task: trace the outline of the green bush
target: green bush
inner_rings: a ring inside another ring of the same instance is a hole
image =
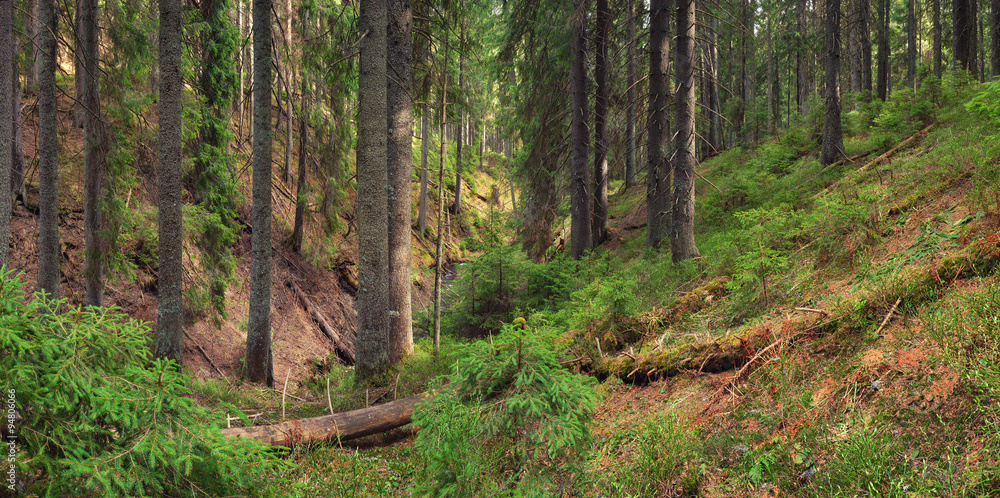
[[[571,488],[582,476],[586,453],[592,443],[588,425],[598,400],[593,378],[570,373],[560,367],[556,355],[537,338],[518,325],[504,325],[503,333],[490,342],[481,341],[471,344],[455,366],[455,372],[437,389],[434,397],[418,405],[414,413],[414,423],[419,429],[415,444],[415,453],[423,470],[417,473],[416,492],[436,496],[483,496],[505,494],[550,496],[559,489]]]
[[[21,419],[14,422],[17,439],[17,475],[24,492],[53,496],[217,495],[249,493],[274,473],[290,467],[259,442],[244,440],[225,439],[205,409],[195,405],[174,362],[151,358],[148,327],[112,308],[71,309],[61,314],[50,314],[47,310],[67,307],[65,301],[52,301],[36,296],[26,299],[19,276],[0,269],[0,368],[5,374],[0,382],[5,397],[12,395]],[[246,418],[231,404],[225,409]]]

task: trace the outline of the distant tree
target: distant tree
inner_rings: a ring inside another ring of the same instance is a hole
[[[463,147],[465,138],[463,133],[464,123],[464,100],[458,100],[459,108],[459,114],[458,124],[453,127],[456,144],[456,150],[455,173],[456,173],[454,199],[450,211],[453,214],[460,214],[462,207],[461,197],[462,187],[463,155]],[[459,99],[464,99],[465,53],[467,48],[465,44],[465,33],[463,24],[459,37],[459,59],[458,92]]]
[[[707,39],[707,88],[706,97],[707,103],[706,107],[709,114],[708,151],[709,155],[716,155],[724,149],[722,119],[719,86],[719,64],[718,41],[719,20],[717,16],[712,16],[711,23]]]
[[[7,265],[9,261],[9,240],[12,203],[10,193],[7,189],[11,182],[11,176],[13,153],[13,113],[14,51],[0,49],[0,190],[4,195],[0,196],[0,266]],[[12,47],[14,42],[13,25],[13,0],[0,0],[0,47]]]
[[[58,149],[56,103],[56,83],[55,76],[57,53],[57,47],[54,35],[57,31],[57,19],[54,0],[39,0],[39,56],[38,73],[39,87],[38,110],[39,206],[39,256],[38,287],[54,298],[59,296],[60,271],[59,267],[60,249],[58,222]]]
[[[159,121],[158,215],[158,309],[157,332],[154,354],[158,357],[171,358],[181,364],[183,349],[183,287],[182,244],[183,238],[182,215],[182,96],[184,84],[181,71],[183,47],[181,43],[182,19],[182,0],[159,0]]]
[[[444,170],[447,153],[446,137],[447,133],[446,121],[447,109],[448,72],[449,56],[449,36],[445,30],[444,41],[444,61],[442,67],[440,106],[438,111],[440,136],[438,182],[436,243],[435,252],[433,301],[434,305],[433,326],[433,346],[435,354],[439,354],[440,348],[441,314],[442,304],[441,299],[442,295],[443,261],[444,223]]]
[[[390,306],[388,290],[388,236],[386,226],[388,217],[387,180],[387,94],[387,2],[383,0],[361,0],[358,27],[361,36],[358,83],[359,91],[358,110],[357,175],[358,182],[356,202],[359,248],[358,264],[359,274],[356,368],[358,380],[368,380],[383,371],[389,363],[389,314]]]
[[[990,21],[991,43],[991,78],[1000,75],[1000,0],[991,0],[991,14]]]
[[[108,148],[105,126],[101,112],[100,87],[98,8],[98,0],[81,0],[82,11],[78,12],[80,32],[79,37],[82,49],[77,52],[82,55],[84,75],[82,102],[84,107],[84,136],[85,140],[84,167],[84,220],[86,265],[85,269],[86,291],[86,304],[99,307],[103,305],[103,279],[106,244],[103,221],[104,184],[107,167],[105,161]]]
[[[299,122],[299,147],[296,195],[296,202],[292,240],[293,250],[301,254],[304,235],[304,222],[306,202],[306,193],[308,130],[309,97],[311,92],[309,86],[309,78],[303,73],[301,80],[301,88]],[[304,8],[300,13],[300,22],[303,40],[310,40],[309,31],[310,21],[307,16],[307,12]]]
[[[807,0],[798,0],[798,6],[797,10],[798,18],[798,37],[796,55],[797,60],[796,71],[797,86],[796,101],[800,113],[804,115],[808,113],[809,87],[809,53],[807,40],[808,36],[808,4]]]
[[[37,87],[37,65],[38,55],[37,50],[38,0],[28,0],[27,4],[27,8],[24,14],[25,41],[24,46],[26,47],[25,62],[25,77],[26,83],[24,89],[25,96],[35,96]]]
[[[594,165],[592,219],[592,231],[593,243],[595,247],[603,243],[608,237],[608,133],[607,124],[609,108],[608,55],[608,42],[611,20],[607,0],[596,0],[596,51],[594,71],[596,86],[594,121]]]
[[[573,32],[571,42],[571,133],[570,170],[571,234],[571,258],[578,259],[592,246],[591,218],[591,195],[589,191],[590,181],[587,165],[588,161],[587,130],[585,119],[585,110],[587,106],[586,87],[586,32],[585,34],[587,0],[579,0],[573,16]]]
[[[646,236],[647,247],[658,247],[669,235],[669,216],[671,208],[670,183],[669,143],[671,138],[668,114],[670,91],[670,85],[668,77],[669,65],[670,18],[667,0],[650,0],[649,82],[647,148],[648,162],[646,182],[647,188],[647,229]]]
[[[77,128],[81,128],[85,127],[86,111],[82,97],[85,91],[86,80],[87,74],[84,65],[83,42],[81,37],[84,29],[82,24],[84,12],[86,8],[84,4],[85,0],[75,0],[73,23],[74,77],[74,90],[73,125]]]
[[[253,91],[254,95],[253,144],[253,200],[249,310],[246,349],[245,371],[250,380],[272,386],[274,381],[271,336],[270,310],[271,302],[271,213],[272,174],[271,165],[272,150],[271,105],[272,32],[271,23],[272,0],[253,0],[253,17],[254,29],[253,44],[254,60]]]
[[[420,188],[418,215],[418,230],[422,236],[425,234],[427,221],[427,196],[428,174],[428,149],[430,137],[428,131],[430,123],[430,107],[426,99],[429,97],[425,91],[425,100],[422,106],[421,117],[421,155]]]
[[[412,145],[413,103],[412,96],[413,12],[411,0],[390,0],[388,6],[388,28],[387,111],[389,135],[387,144],[388,202],[388,245],[389,341],[389,361],[392,365],[405,355],[411,354],[413,349],[411,300],[411,279]]]
[[[699,256],[694,237],[695,191],[695,170],[697,163],[695,145],[695,44],[696,0],[676,0],[677,16],[677,39],[675,72],[677,133],[673,166],[673,194],[671,236],[671,247],[672,261],[676,263]]]
[[[843,137],[841,119],[840,70],[840,0],[826,0],[826,18],[825,22],[826,40],[826,54],[825,63],[826,69],[825,96],[826,104],[824,126],[821,148],[820,161],[822,165],[828,165],[832,163],[843,155]]]

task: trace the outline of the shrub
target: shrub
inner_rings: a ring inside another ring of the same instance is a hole
[[[416,492],[438,496],[487,496],[501,491],[527,495],[550,495],[559,489],[567,489],[580,479],[591,438],[588,426],[598,399],[593,388],[594,379],[571,373],[561,368],[554,353],[519,325],[504,325],[502,333],[492,343],[481,341],[470,345],[455,367],[455,371],[438,389],[434,397],[418,405],[414,413],[414,424],[420,429],[415,442],[415,453],[424,470],[417,473]]]
[[[112,308],[71,309],[60,315],[46,311],[66,306],[65,301],[52,301],[36,296],[26,302],[20,279],[10,271],[0,269],[0,368],[5,373],[0,384],[6,399],[13,399],[21,420],[14,422],[17,439],[17,472],[23,492],[57,496],[190,495],[247,494],[271,474],[289,466],[256,441],[226,439],[210,420],[209,413],[189,398],[184,379],[172,361],[151,359],[148,328]],[[231,404],[225,408],[246,418]]]

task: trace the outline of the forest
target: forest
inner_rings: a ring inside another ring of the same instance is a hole
[[[4,496],[707,496],[1000,496],[1000,0],[615,0],[74,0],[0,0],[0,186],[10,186],[0,210],[0,347]]]

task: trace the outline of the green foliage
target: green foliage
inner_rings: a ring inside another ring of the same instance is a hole
[[[702,436],[697,427],[684,427],[681,418],[672,414],[664,416],[660,416],[647,424],[637,438],[637,455],[628,474],[636,477],[638,491],[644,496],[660,496],[678,493],[682,496],[698,496],[698,490],[701,478],[705,472],[703,462]],[[678,489],[672,489],[676,483]]]
[[[879,428],[864,425],[854,431],[838,445],[834,458],[825,465],[819,476],[818,489],[823,496],[908,496],[909,484],[911,475],[904,460],[898,455],[899,441]]]
[[[992,81],[982,85],[979,91],[970,101],[965,104],[966,109],[977,114],[990,125],[995,128],[1000,126],[1000,81]]]
[[[218,314],[216,321],[225,316],[225,290],[232,280],[237,261],[233,255],[231,248],[237,238],[235,229],[224,221],[219,213],[208,211],[204,205],[184,205],[184,224],[189,235],[199,249],[202,257],[201,266],[204,270],[205,277],[197,276],[195,285],[189,286],[186,292],[188,299],[186,306],[197,315],[207,310],[209,305],[214,312]]]
[[[491,342],[480,341],[470,345],[455,366],[455,372],[439,388],[434,397],[419,405],[414,414],[414,424],[420,428],[415,444],[415,452],[424,471],[418,472],[417,492],[437,496],[485,496],[491,494],[548,495],[579,478],[591,440],[588,424],[598,400],[592,378],[569,373],[560,367],[556,355],[521,325],[505,325],[502,333]]]
[[[734,213],[744,230],[735,233],[734,243],[738,252],[734,262],[733,279],[729,287],[746,296],[759,284],[765,304],[770,303],[774,295],[774,289],[769,290],[768,279],[771,275],[787,270],[790,266],[789,251],[800,230],[800,221],[796,214],[787,206],[780,206],[770,209],[755,209]]]
[[[226,439],[210,420],[211,415],[189,398],[184,379],[172,361],[153,360],[147,343],[150,332],[145,325],[130,319],[114,308],[69,309],[65,314],[51,314],[43,311],[67,306],[66,301],[52,302],[37,296],[27,299],[19,276],[0,269],[0,367],[5,373],[0,384],[5,394],[13,390],[21,419],[18,423],[18,472],[30,492],[55,496],[192,495],[248,494],[274,473],[291,467],[257,441]],[[235,407],[226,406],[227,411],[246,417]]]

